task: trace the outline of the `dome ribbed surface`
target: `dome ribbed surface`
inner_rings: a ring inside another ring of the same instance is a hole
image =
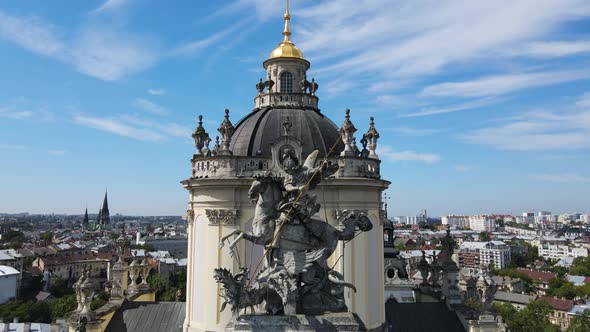
[[[319,112],[314,110],[266,107],[252,112],[238,122],[231,140],[230,148],[234,156],[252,156],[271,157],[271,145],[285,135],[284,123],[288,121],[291,125],[288,132],[288,136],[297,140],[301,143],[303,156],[306,156],[315,150],[319,150],[319,156],[325,156],[330,149],[339,138],[338,127],[329,119]],[[339,142],[331,156],[337,156],[343,149],[343,144]]]

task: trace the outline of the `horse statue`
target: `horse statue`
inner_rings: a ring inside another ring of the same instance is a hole
[[[256,204],[252,233],[237,230],[222,238],[220,246],[230,237],[237,236],[229,245],[231,252],[239,241],[243,239],[266,247],[267,260],[259,273],[254,277],[252,287],[245,284],[247,270],[243,269],[235,277],[227,270],[215,269],[215,278],[222,286],[222,296],[231,306],[235,317],[239,309],[266,302],[266,309],[269,314],[301,314],[314,315],[326,312],[343,312],[348,310],[344,298],[344,291],[346,287],[356,290],[353,284],[346,282],[343,275],[332,269],[326,261],[334,253],[339,241],[350,241],[359,233],[371,230],[373,226],[369,218],[362,214],[348,213],[341,221],[342,227],[336,227],[325,221],[313,218],[320,209],[316,195],[307,194],[309,190],[315,189],[322,179],[329,177],[337,171],[338,166],[323,162],[317,166],[318,150],[312,152],[301,165],[295,153],[289,149],[284,149],[281,164],[284,171],[283,177],[277,177],[270,173],[266,173],[256,176],[248,192],[249,199]]]
[[[245,232],[240,230],[236,230],[221,239],[220,247],[223,247],[226,240],[231,237],[237,235],[237,236],[229,245],[229,249],[232,250],[242,238],[254,243],[261,245],[266,245],[270,243],[274,234],[276,226],[275,220],[278,215],[278,206],[283,198],[282,192],[283,186],[280,179],[268,172],[263,174],[255,176],[252,184],[248,192],[248,196],[251,202],[256,204],[255,211],[255,216],[252,222],[252,232]]]

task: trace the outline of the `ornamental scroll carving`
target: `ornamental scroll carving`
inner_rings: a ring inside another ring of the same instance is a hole
[[[220,224],[222,225],[231,226],[236,225],[238,214],[238,210],[234,209],[206,209],[205,212],[206,215],[209,220],[209,225],[215,226]]]
[[[333,215],[336,220],[337,220],[339,225],[342,225],[343,220],[345,220],[349,214],[353,213],[355,215],[366,215],[368,214],[368,210],[364,209],[337,209],[333,210]]]

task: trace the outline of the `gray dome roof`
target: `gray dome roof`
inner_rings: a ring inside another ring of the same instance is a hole
[[[333,122],[318,111],[310,109],[293,108],[267,107],[260,109],[254,110],[238,122],[235,127],[235,131],[231,139],[230,148],[234,156],[254,156],[271,157],[271,144],[285,135],[284,122],[290,122],[288,136],[297,140],[301,143],[303,157],[306,156],[315,150],[319,150],[319,156],[324,156],[339,138],[338,128]],[[331,155],[336,156],[345,148],[340,141]]]

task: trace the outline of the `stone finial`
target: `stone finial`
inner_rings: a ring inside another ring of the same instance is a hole
[[[77,303],[77,307],[72,316],[69,320],[75,321],[79,321],[83,316],[86,322],[95,319],[95,313],[91,308],[91,304],[95,291],[95,286],[92,282],[90,278],[90,267],[85,264],[82,269],[81,276],[77,282],[72,286],[75,292],[76,296]]]
[[[230,143],[231,141],[231,137],[234,133],[235,129],[233,125],[229,119],[229,109],[225,109],[225,118],[218,129],[218,130],[221,135],[221,147],[219,151],[218,150],[218,155],[231,155],[232,153],[229,148]]]
[[[221,147],[220,144],[219,136],[216,136],[215,143],[212,151],[212,155],[215,156],[218,154]]]
[[[125,233],[125,228],[123,227],[120,235],[115,242],[116,244],[117,249],[119,257],[119,262],[122,262],[125,255],[125,250],[129,247],[130,241],[126,238]]]
[[[368,130],[363,136],[363,138],[366,142],[368,149],[368,156],[369,158],[378,159],[378,157],[376,153],[377,142],[380,136],[374,125],[374,117],[370,116],[370,125]]]
[[[426,256],[426,252],[422,250],[422,258],[419,263],[417,267],[420,273],[423,280],[421,284],[421,286],[430,286],[428,282],[428,275],[430,271],[430,265],[427,261]]]
[[[345,147],[340,156],[355,156],[354,150],[352,146],[354,134],[357,130],[353,124],[350,120],[350,109],[345,110],[346,115],[345,116],[345,120],[339,130],[341,137]]]
[[[198,125],[192,136],[194,140],[197,151],[196,155],[198,156],[202,156],[204,155],[203,151],[203,147],[207,144],[207,148],[209,143],[205,143],[209,140],[209,136],[208,134],[205,130],[202,125],[202,115],[198,115]]]

